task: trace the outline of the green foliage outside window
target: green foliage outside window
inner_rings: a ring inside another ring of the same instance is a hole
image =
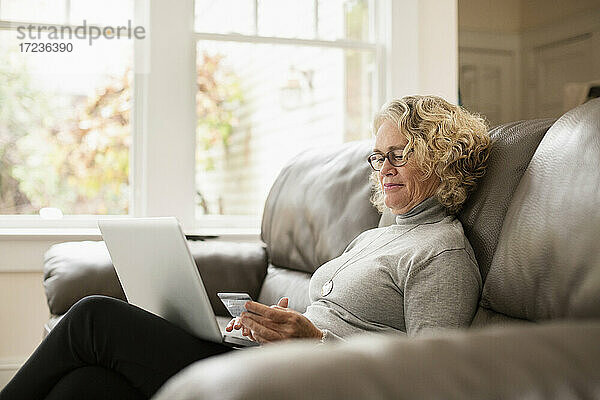
[[[58,207],[64,214],[127,214],[129,207],[129,157],[131,141],[130,119],[132,71],[127,70],[122,77],[114,78],[89,97],[69,98],[58,98],[35,87],[25,66],[19,64],[16,55],[6,54],[0,55],[0,214],[35,214],[43,207]],[[229,138],[237,124],[235,112],[242,99],[239,77],[222,67],[223,56],[205,54],[197,69],[197,116],[197,138],[199,142],[198,166],[205,170],[215,169],[210,150],[220,146],[227,148]],[[66,102],[70,104],[66,107],[58,105]]]
[[[37,213],[41,207],[55,207],[68,214],[123,214],[128,212],[128,189],[130,132],[129,119],[131,102],[130,73],[126,72],[123,77],[115,79],[103,88],[98,89],[94,95],[73,100],[58,97],[37,89],[32,84],[25,66],[17,64],[16,57],[6,53],[0,63],[0,214],[28,214]],[[66,107],[58,105],[65,102],[71,104]]]
[[[207,171],[213,171],[217,169],[216,162],[218,157],[227,157],[230,136],[239,122],[236,116],[236,112],[243,101],[242,91],[239,77],[232,71],[226,68],[223,64],[224,55],[219,54],[211,55],[204,51],[197,67],[197,85],[196,104],[197,126],[196,162],[198,170]],[[210,210],[205,195],[198,189],[196,195],[196,202],[201,208],[204,214],[210,214],[218,210]]]
[[[234,72],[224,67],[222,63],[225,56],[219,54],[211,55],[205,52],[197,66],[197,83],[198,89],[196,97],[197,115],[197,147],[199,151],[196,158],[200,168],[209,171],[215,169],[215,161],[212,156],[210,150],[221,145],[227,152],[230,136],[239,122],[236,116],[236,111],[243,100],[242,91],[239,78]]]
[[[44,96],[33,89],[26,73],[23,65],[18,64],[17,59],[9,54],[4,54],[0,63],[0,209],[2,213],[10,213],[31,212],[31,204],[25,192],[20,188],[19,181],[13,174],[14,167],[23,164],[26,156],[18,151],[19,143],[22,139],[35,132],[39,132],[42,128],[45,116],[50,115],[48,101]]]

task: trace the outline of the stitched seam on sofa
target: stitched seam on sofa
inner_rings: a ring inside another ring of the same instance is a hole
[[[495,310],[483,304],[484,299],[482,297],[479,303],[479,307],[492,312],[493,313],[501,315],[509,319],[522,321],[524,322],[533,323],[537,323],[537,321],[528,320],[523,318],[515,317]]]

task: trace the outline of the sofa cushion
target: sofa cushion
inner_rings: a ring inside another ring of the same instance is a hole
[[[270,305],[278,303],[279,299],[285,296],[289,298],[289,302],[288,307],[303,313],[310,303],[309,294],[309,286],[311,275],[307,273],[283,268],[277,267],[270,265],[268,271],[262,286],[258,301],[264,304]]]
[[[271,263],[278,266],[311,273],[324,263],[340,255],[348,244],[360,233],[377,226],[380,216],[369,200],[370,194],[369,176],[371,169],[366,160],[372,149],[372,141],[361,141],[328,148],[313,149],[302,153],[292,160],[281,172],[273,185],[265,204],[262,225],[262,239],[266,243]]]
[[[600,250],[597,243],[600,233],[600,98],[582,105],[562,116],[548,131],[541,142],[519,184],[507,213],[493,260],[482,294],[482,306],[513,317],[536,321],[545,319],[575,317],[600,317]]]

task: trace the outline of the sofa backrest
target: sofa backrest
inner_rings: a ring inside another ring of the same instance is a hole
[[[494,255],[505,215],[508,209],[515,191],[535,151],[545,134],[554,122],[553,118],[513,122],[498,126],[490,131],[493,142],[493,146],[488,159],[488,165],[485,175],[478,183],[476,189],[470,196],[458,215],[467,236],[474,250],[483,280],[485,280]]]
[[[320,265],[340,255],[348,244],[360,233],[377,226],[380,216],[376,209],[369,203],[370,189],[368,178],[371,170],[366,160],[372,149],[372,141],[359,141],[329,148],[314,149],[303,152],[292,160],[281,172],[274,183],[266,201],[262,223],[262,239],[266,245],[271,264],[275,266],[309,273],[313,273]]]
[[[548,130],[538,147],[514,194],[506,215],[482,294],[481,307],[510,317],[533,321],[562,318],[600,318],[600,248],[597,243],[600,236],[600,98],[588,102],[566,113]]]

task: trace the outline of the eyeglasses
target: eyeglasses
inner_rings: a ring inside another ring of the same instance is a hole
[[[402,167],[407,163],[407,159],[403,155],[403,150],[392,150],[385,154],[379,153],[374,153],[369,156],[367,160],[371,167],[376,171],[381,171],[383,167],[386,157],[392,166],[397,167]]]

